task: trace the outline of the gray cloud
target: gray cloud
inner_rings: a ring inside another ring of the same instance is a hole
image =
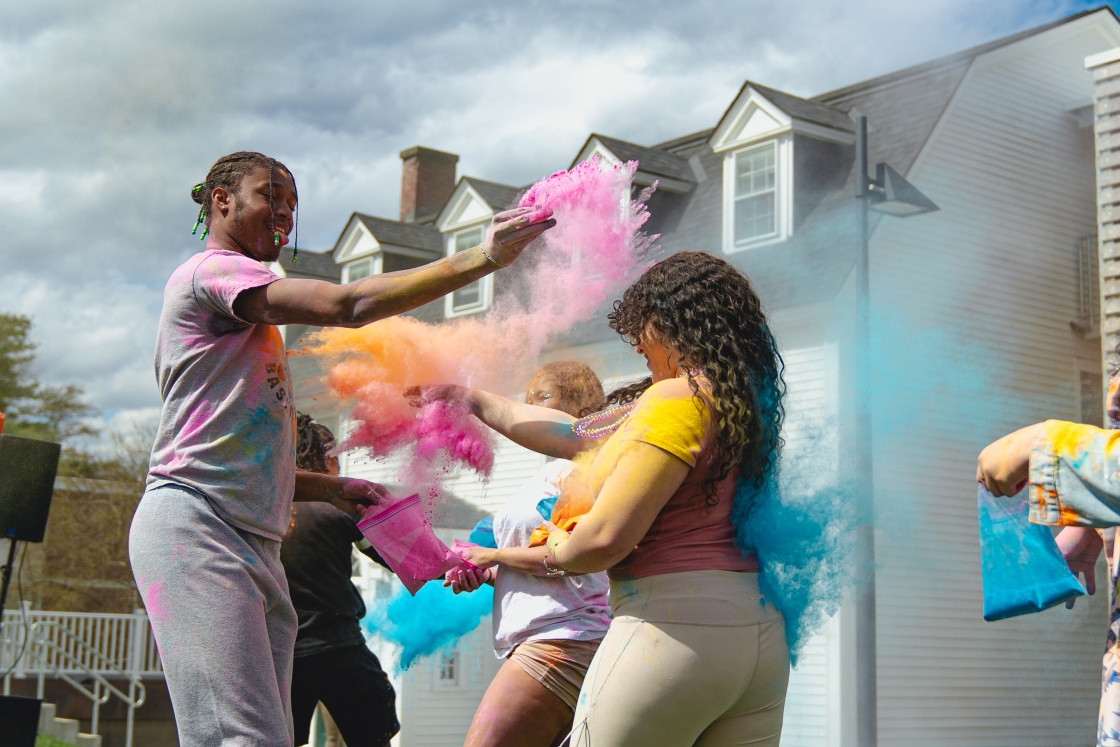
[[[158,403],[151,363],[162,286],[173,267],[200,246],[188,233],[195,213],[187,192],[219,154],[245,148],[271,153],[294,169],[301,189],[301,246],[327,249],[353,209],[396,217],[399,185],[398,150],[418,143],[460,153],[462,172],[517,185],[567,165],[591,130],[646,144],[712,126],[746,77],[806,96],[951,52],[1060,16],[1076,3],[933,0],[924,3],[746,2],[497,2],[478,7],[426,0],[407,2],[18,2],[0,1],[0,309],[33,314],[44,380],[83,385],[93,403],[118,421],[128,413],[149,414]]]

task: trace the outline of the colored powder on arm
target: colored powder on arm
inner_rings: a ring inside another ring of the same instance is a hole
[[[499,283],[507,273],[515,280],[498,294],[490,312],[429,325],[409,317],[394,317],[356,329],[330,329],[314,334],[306,352],[321,358],[329,367],[327,382],[334,396],[354,403],[355,428],[343,443],[344,450],[359,449],[378,459],[401,453],[407,466],[399,478],[409,486],[433,490],[442,471],[461,464],[486,477],[492,471],[494,443],[489,431],[464,410],[436,402],[418,410],[410,406],[403,394],[407,387],[450,383],[507,393],[526,381],[538,365],[544,347],[558,335],[593,317],[650,265],[643,259],[656,238],[640,232],[649,215],[643,203],[650,190],[630,201],[633,177],[638,163],[608,164],[596,158],[534,184],[523,197],[520,205],[550,208],[558,224],[527,248],[517,264],[497,277]]]
[[[413,598],[403,587],[398,587],[388,603],[372,606],[362,623],[368,634],[377,636],[400,647],[397,668],[398,674],[407,669],[420,658],[451,647],[461,638],[475,630],[493,608],[493,588],[487,585],[474,592],[455,595],[452,590],[438,582],[431,582],[423,586]]]

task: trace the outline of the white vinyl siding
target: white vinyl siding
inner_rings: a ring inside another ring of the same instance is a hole
[[[495,436],[495,466],[490,479],[485,481],[469,469],[453,469],[441,483],[445,489],[491,513],[501,507],[513,494],[515,490],[545,464],[545,457],[523,448],[500,436]],[[379,461],[345,455],[346,461],[344,475],[389,484],[396,483],[400,465],[399,460]]]
[[[813,466],[814,482],[834,482],[837,473],[839,458],[837,435],[837,357],[834,343],[783,350],[787,391],[785,402],[786,416],[782,435],[786,442],[783,464],[803,464],[809,459]],[[791,672],[785,708],[781,747],[838,747],[840,743],[840,696],[839,615],[830,620],[826,628],[811,639],[802,651],[798,667]]]
[[[963,407],[914,402],[906,427],[890,427],[894,411],[876,411],[874,473],[879,522],[877,536],[878,715],[880,747],[944,747],[990,744],[1042,747],[1093,744],[1107,619],[1107,593],[1081,599],[1073,610],[1057,609],[995,623],[983,622],[974,474],[978,447],[1021,426],[1049,418],[1071,419],[1079,417],[1073,358],[1098,358],[1098,342],[1074,338],[1068,325],[1079,313],[1077,240],[1095,230],[1092,135],[1069,114],[1070,103],[1091,97],[1092,79],[1082,66],[1084,57],[1107,47],[1096,30],[1062,28],[977,59],[907,178],[940,206],[940,212],[903,220],[883,217],[873,235],[870,249],[873,306],[896,316],[900,310],[919,328],[957,336],[1002,365],[985,392],[978,392],[968,420],[957,419]],[[878,374],[902,378],[927,367],[948,365],[934,357],[916,357]],[[978,426],[971,414],[991,412],[990,394],[1015,405]]]

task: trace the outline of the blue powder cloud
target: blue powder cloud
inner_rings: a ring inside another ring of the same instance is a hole
[[[843,394],[832,415],[800,420],[779,465],[760,492],[741,484],[736,496],[735,516],[739,545],[754,551],[761,564],[760,585],[767,602],[776,605],[786,618],[787,637],[794,665],[804,646],[840,608],[844,600],[856,596],[873,572],[857,552],[858,529],[872,522],[880,533],[900,535],[921,527],[928,498],[925,486],[908,482],[907,469],[923,459],[922,451],[937,453],[948,445],[967,453],[976,453],[988,442],[1016,428],[1067,411],[1068,391],[1043,392],[1024,401],[1005,382],[1013,369],[1008,358],[1016,352],[918,321],[904,310],[879,308],[873,314],[871,349],[871,385],[878,515],[860,515],[853,476],[844,469],[852,461],[841,449],[839,466],[821,445],[840,441],[842,450],[846,444],[834,418],[851,421],[855,403]],[[900,561],[878,547],[878,565]],[[972,504],[975,490],[969,488],[959,499]]]
[[[485,585],[476,592],[456,595],[441,582],[433,581],[424,585],[413,598],[400,584],[387,603],[372,605],[362,623],[367,633],[398,645],[401,649],[397,665],[397,673],[403,672],[420,658],[451,647],[461,638],[475,630],[484,618],[491,613],[493,605],[493,588]]]

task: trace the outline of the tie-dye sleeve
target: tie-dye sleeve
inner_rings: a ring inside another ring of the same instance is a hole
[[[1030,518],[1032,522],[1049,525],[1104,528],[1120,525],[1120,431],[1111,431],[1087,425],[1051,420],[1044,424],[1032,447],[1029,472]]]

